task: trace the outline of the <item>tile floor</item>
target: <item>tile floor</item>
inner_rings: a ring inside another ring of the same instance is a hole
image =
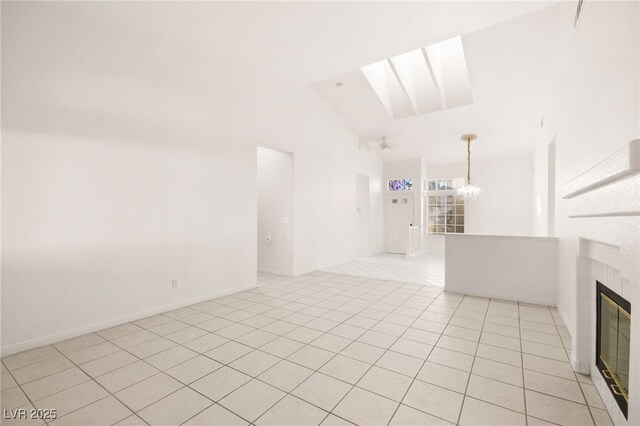
[[[323,271],[342,274],[375,278],[416,283],[421,283],[427,285],[444,286],[444,255],[432,254],[428,254],[408,259],[405,255],[391,254],[382,254],[373,256],[358,258],[350,262],[329,267]]]
[[[2,359],[2,409],[57,409],[58,418],[50,425],[250,425],[449,425],[507,425],[607,425],[611,422],[589,377],[574,374],[568,363],[568,333],[553,308],[445,293],[437,287],[320,272],[294,278],[260,275],[258,288],[143,319]],[[44,424],[39,421],[2,420],[2,424]]]

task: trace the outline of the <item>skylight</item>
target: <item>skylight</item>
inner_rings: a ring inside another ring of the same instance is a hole
[[[454,38],[396,56],[363,67],[360,69],[392,118],[397,119],[469,104],[473,102],[461,37]]]

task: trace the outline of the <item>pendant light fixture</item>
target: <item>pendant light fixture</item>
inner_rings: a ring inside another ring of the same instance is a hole
[[[479,187],[471,184],[471,161],[470,146],[471,142],[477,139],[477,135],[473,134],[465,134],[461,136],[462,140],[467,142],[467,183],[462,187],[458,189],[458,195],[463,196],[465,200],[471,200],[476,199],[480,196],[482,189]]]

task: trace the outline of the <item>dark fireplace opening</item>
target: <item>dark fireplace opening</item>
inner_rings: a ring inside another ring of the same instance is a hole
[[[631,307],[629,302],[601,283],[597,281],[596,298],[597,307],[596,342],[596,364],[608,387],[625,417],[627,419],[628,407],[630,344]]]

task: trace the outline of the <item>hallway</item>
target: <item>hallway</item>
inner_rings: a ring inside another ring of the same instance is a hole
[[[432,254],[427,254],[409,259],[403,255],[389,254],[381,254],[373,256],[358,258],[350,262],[325,268],[324,271],[342,274],[409,282],[425,284],[444,287],[444,255]]]

